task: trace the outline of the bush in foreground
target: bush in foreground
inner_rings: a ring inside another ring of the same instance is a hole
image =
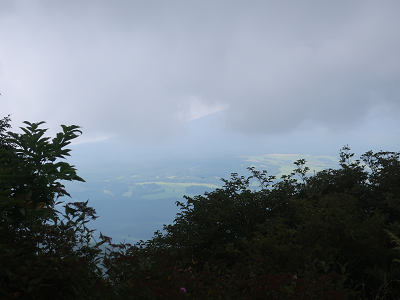
[[[230,180],[224,180],[223,188],[176,203],[181,210],[172,225],[167,225],[150,240],[133,245],[125,244],[113,245],[110,238],[100,235],[101,242],[93,243],[93,231],[86,226],[89,221],[96,218],[95,211],[84,203],[65,203],[61,213],[58,197],[69,195],[59,180],[84,180],[77,175],[74,167],[63,161],[70,151],[64,148],[80,133],[78,126],[62,126],[62,131],[52,139],[44,137],[46,130],[38,128],[42,123],[26,123],[22,134],[7,132],[9,119],[4,118],[0,124],[0,299],[256,299],[395,299],[400,298],[398,253],[394,246],[400,246],[399,239],[400,164],[399,153],[389,152],[367,153],[354,162],[347,146],[341,152],[340,169],[329,169],[310,176],[304,160],[295,161],[296,168],[293,173],[278,179],[250,168],[251,176],[246,177],[233,173]],[[251,190],[253,180],[258,180],[260,188]],[[105,251],[99,249],[104,243],[109,244]]]

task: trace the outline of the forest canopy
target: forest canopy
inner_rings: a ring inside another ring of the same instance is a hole
[[[77,173],[76,169],[65,161],[71,151],[65,148],[82,133],[77,125],[61,126],[62,130],[53,138],[45,137],[46,129],[40,129],[44,122],[35,123],[25,122],[21,135],[10,131],[9,117],[4,117],[0,123],[0,299],[252,299],[398,299],[400,295],[400,252],[400,169],[399,152],[367,152],[356,159],[347,145],[340,150],[340,167],[311,174],[304,158],[295,162],[293,172],[280,178],[269,176],[267,172],[249,168],[249,177],[233,173],[230,179],[223,179],[223,187],[194,197],[187,197],[177,203],[180,209],[173,223],[156,232],[152,239],[134,244],[112,244],[111,238],[100,233],[100,242],[95,241],[95,231],[89,229],[91,220],[97,218],[95,209],[88,206],[88,202],[62,202],[62,196],[70,196],[61,181],[84,181]],[[255,190],[251,183],[258,180],[259,188]]]

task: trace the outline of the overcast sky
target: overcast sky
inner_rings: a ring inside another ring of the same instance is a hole
[[[308,130],[323,129],[331,133],[339,133],[364,126],[372,120],[390,120],[391,131],[396,133],[400,114],[400,1],[348,1],[304,0],[300,1],[170,0],[151,1],[117,0],[112,1],[98,0],[0,0],[0,108],[2,116],[12,113],[13,125],[18,127],[23,120],[36,121],[45,120],[50,128],[56,130],[60,124],[76,124],[83,127],[84,135],[80,141],[101,139],[120,134],[134,140],[164,140],[181,131],[184,122],[219,110],[226,110],[223,126],[227,130],[249,135],[261,136],[287,134],[296,130]]]

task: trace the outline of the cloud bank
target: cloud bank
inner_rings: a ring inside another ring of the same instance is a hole
[[[76,124],[83,127],[85,140],[94,140],[119,135],[136,141],[147,140],[165,140],[182,130],[182,123],[222,109],[226,111],[222,126],[227,131],[257,136],[286,134],[300,129],[323,128],[329,132],[338,133],[365,125],[373,115],[379,118],[398,120],[400,99],[400,17],[400,2],[396,1],[248,1],[109,1],[91,0],[81,1],[18,0],[0,2],[0,105],[3,116],[11,112],[15,125],[24,120],[35,121],[46,120],[50,129],[62,124]]]

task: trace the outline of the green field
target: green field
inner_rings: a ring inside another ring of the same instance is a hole
[[[266,154],[268,155],[256,156],[241,156],[247,159],[245,161],[253,163],[251,166],[258,167],[258,169],[265,167],[267,168],[269,166],[262,164],[265,163],[278,166],[280,173],[275,175],[278,178],[283,175],[288,175],[293,171],[294,167],[293,163],[300,159],[306,159],[306,165],[310,168],[310,172],[318,172],[328,168],[331,168],[337,165],[338,157],[330,156],[316,156],[310,155],[288,154]]]
[[[133,174],[129,173],[121,174],[102,180],[102,192],[113,197],[138,198],[150,200],[172,198],[181,198],[185,195],[192,197],[222,186],[221,178],[229,179],[230,175],[226,166],[226,162],[215,161],[212,163],[205,163],[204,161],[191,165],[182,165],[180,169],[176,164],[168,168],[165,165],[158,173],[154,172],[144,172],[141,174],[136,169]],[[258,170],[266,170],[269,175],[275,175],[278,181],[282,175],[287,175],[291,173],[295,167],[293,163],[300,159],[305,159],[311,174],[329,168],[334,168],[337,164],[337,158],[332,156],[320,156],[289,154],[268,154],[259,156],[238,156],[230,160],[232,167],[232,172],[236,172],[241,176],[249,176],[250,174],[246,168],[250,167],[254,167]],[[252,185],[256,187],[258,183],[254,181]]]
[[[148,182],[140,183],[141,185],[150,184],[156,184],[161,186],[160,190],[166,190],[160,193],[142,196],[143,199],[147,199],[151,200],[155,199],[174,198],[180,198],[185,195],[193,197],[196,194],[187,193],[186,188],[193,185],[202,186],[209,188],[216,188],[221,187],[214,184],[194,183],[178,183],[164,182],[159,181],[155,182]],[[130,186],[129,191],[123,194],[123,196],[128,197],[132,196],[132,191],[135,186]]]

